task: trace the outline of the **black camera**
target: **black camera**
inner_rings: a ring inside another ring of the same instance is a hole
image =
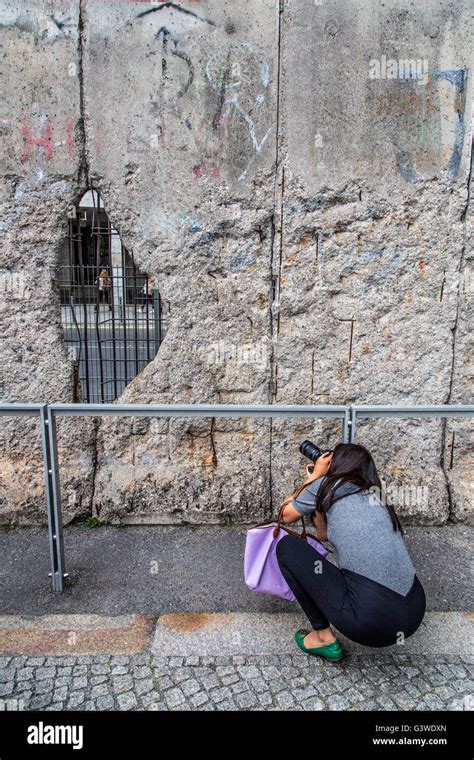
[[[309,440],[306,440],[300,445],[299,450],[301,454],[309,459],[314,462],[324,453],[329,453],[333,451],[332,449],[321,449]],[[311,468],[311,472],[314,470]]]

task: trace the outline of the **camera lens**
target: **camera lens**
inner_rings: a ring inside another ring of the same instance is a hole
[[[301,454],[309,459],[314,462],[320,457],[323,451],[309,440],[306,440],[300,445],[299,450]]]

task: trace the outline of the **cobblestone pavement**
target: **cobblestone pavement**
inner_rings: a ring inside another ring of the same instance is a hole
[[[467,655],[443,655],[435,656],[386,654],[367,657],[353,656],[340,663],[330,663],[299,652],[293,654],[211,657],[162,657],[145,652],[136,655],[50,656],[0,656],[0,710],[99,710],[305,710],[473,710],[474,706],[473,658]]]

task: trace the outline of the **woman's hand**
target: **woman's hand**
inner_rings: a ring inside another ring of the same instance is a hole
[[[332,457],[332,452],[327,452],[318,458],[314,466],[310,464],[306,465],[306,479],[303,485],[307,485],[313,481],[321,477],[327,473],[329,469]],[[294,500],[299,489],[297,488],[290,496],[285,499],[280,508],[282,511],[285,506],[289,504]],[[309,472],[311,467],[313,467],[313,472]],[[293,509],[295,515],[297,511]],[[297,517],[300,517],[299,512]]]
[[[306,471],[306,482],[308,483],[315,479],[314,472],[314,464],[307,464],[305,469]]]
[[[309,472],[309,468],[313,465],[306,465],[307,481],[308,483],[321,477],[327,474],[331,463],[333,452],[326,452],[319,457],[314,465],[313,472]]]

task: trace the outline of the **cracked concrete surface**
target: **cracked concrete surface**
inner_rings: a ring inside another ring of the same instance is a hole
[[[55,270],[67,227],[67,212],[92,181],[101,192],[109,218],[139,267],[154,273],[171,310],[169,330],[156,358],[126,387],[121,402],[316,403],[469,403],[472,384],[472,217],[469,108],[472,90],[472,32],[468,2],[440,0],[404,11],[392,3],[375,11],[369,2],[350,9],[341,1],[321,6],[261,0],[242,4],[211,0],[202,8],[164,7],[148,12],[130,3],[40,2],[5,0],[0,15],[5,74],[1,196],[2,224],[3,401],[72,401],[75,397],[73,369],[63,341]],[[60,420],[58,431],[64,522],[93,514],[104,520],[211,523],[265,519],[300,481],[303,468],[297,445],[304,438],[334,444],[340,437],[340,427],[328,421],[225,419],[153,420],[145,432],[132,435],[134,419],[77,419]],[[372,420],[360,423],[358,440],[372,450],[383,477],[392,483],[427,486],[428,501],[400,506],[401,517],[418,524],[471,523],[472,426],[466,421]],[[3,438],[0,522],[24,525],[46,522],[38,428],[33,420],[8,419]],[[409,54],[429,62],[428,82],[368,78],[369,61],[383,55],[404,58]],[[232,350],[248,344],[247,361],[215,358],[219,341]],[[30,285],[29,298],[18,292],[17,279]]]

